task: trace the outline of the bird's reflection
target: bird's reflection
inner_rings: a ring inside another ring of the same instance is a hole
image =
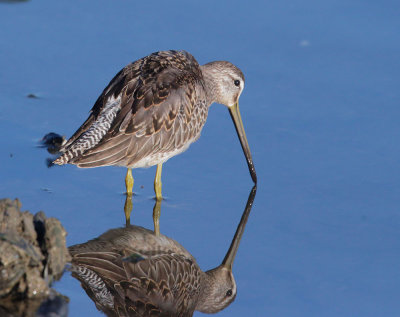
[[[225,308],[236,298],[236,285],[232,272],[232,265],[252,206],[257,187],[253,187],[251,191],[243,214],[229,249],[220,265],[214,269],[204,272],[200,269],[195,259],[178,242],[161,234],[157,235],[152,231],[141,227],[128,225],[124,228],[111,229],[95,239],[83,244],[75,245],[69,248],[72,258],[71,270],[74,277],[78,279],[89,296],[95,303],[97,308],[110,316],[191,316],[195,310],[207,313],[215,313]]]
[[[124,211],[125,215],[126,223],[127,226],[130,225],[130,221],[131,213],[133,208],[132,195],[134,194],[130,193],[131,194],[126,193],[126,195],[124,207]]]
[[[155,204],[153,208],[153,214],[154,232],[157,236],[160,235],[160,228],[159,221],[161,213],[161,206],[162,200],[155,199]],[[124,210],[126,222],[126,226],[130,226],[131,224],[131,213],[133,208],[132,195],[127,193],[125,199]]]

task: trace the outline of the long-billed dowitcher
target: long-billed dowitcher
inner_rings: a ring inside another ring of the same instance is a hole
[[[161,199],[161,178],[162,164],[170,158],[186,150],[190,144],[197,140],[206,121],[209,106],[214,102],[226,105],[230,112],[245,155],[252,179],[256,183],[257,179],[255,170],[239,109],[238,101],[244,87],[244,76],[240,69],[226,61],[216,61],[200,66],[193,56],[187,52],[170,50],[157,52],[152,54],[126,66],[114,77],[99,97],[91,110],[89,117],[64,145],[61,149],[62,155],[54,161],[54,164],[62,165],[68,163],[84,168],[115,165],[128,167],[126,182],[127,194],[132,194],[133,180],[130,168],[147,167],[157,165],[154,187],[157,199]]]
[[[111,229],[97,238],[82,244],[71,246],[69,250],[72,256],[71,272],[80,280],[84,289],[95,303],[97,308],[103,311],[109,316],[191,316],[195,310],[207,313],[215,313],[227,307],[235,298],[237,291],[236,283],[232,273],[232,265],[252,206],[256,191],[255,185],[250,194],[242,217],[228,251],[221,265],[205,272],[201,270],[193,256],[174,240],[162,235],[157,236],[152,231],[136,226],[129,226],[125,228]]]

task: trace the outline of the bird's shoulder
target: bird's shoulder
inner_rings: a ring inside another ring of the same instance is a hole
[[[124,67],[110,82],[99,97],[92,109],[92,113],[95,117],[102,110],[110,97],[116,98],[121,97],[121,108],[129,104],[133,115],[141,108],[150,108],[151,106],[160,104],[174,91],[182,87],[187,87],[203,80],[199,64],[191,54],[185,51],[177,51],[172,50],[157,52],[140,59]]]
[[[106,139],[122,133],[128,135],[135,134],[139,136],[146,135],[152,135],[163,129],[169,131],[178,117],[184,117],[184,121],[189,121],[203,89],[204,81],[199,65],[192,55],[184,51],[161,51],[150,55],[136,62],[122,73],[124,88],[120,91],[121,101],[120,109],[107,134]],[[117,94],[119,89],[113,88],[105,93],[109,95],[114,90]]]

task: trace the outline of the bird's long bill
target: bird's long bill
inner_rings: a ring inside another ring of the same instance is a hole
[[[254,199],[256,194],[256,189],[257,191],[256,185],[254,185],[249,195],[248,200],[240,221],[229,249],[223,261],[222,262],[222,266],[224,266],[230,270],[232,270],[233,261],[234,261],[239,245],[242,236],[248,219],[248,217],[252,208]]]
[[[235,105],[228,108],[230,112],[233,121],[240,141],[241,145],[247,161],[248,166],[252,179],[255,184],[257,183],[257,178],[250,150],[245,132],[240,113],[239,108],[239,106],[238,101]]]

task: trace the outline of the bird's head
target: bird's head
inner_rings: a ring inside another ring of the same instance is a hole
[[[222,264],[218,267],[214,269],[210,270],[206,272],[208,282],[208,286],[205,291],[203,299],[199,301],[198,307],[195,309],[205,313],[215,313],[225,308],[233,302],[236,296],[237,291],[236,284],[231,268],[227,267]]]
[[[213,101],[224,105],[228,107],[231,107],[238,103],[239,98],[244,88],[245,79],[243,74],[241,70],[231,63],[226,61],[216,61],[208,63],[202,66],[203,73],[207,82],[209,79],[212,83],[211,91],[214,93],[212,97]]]

